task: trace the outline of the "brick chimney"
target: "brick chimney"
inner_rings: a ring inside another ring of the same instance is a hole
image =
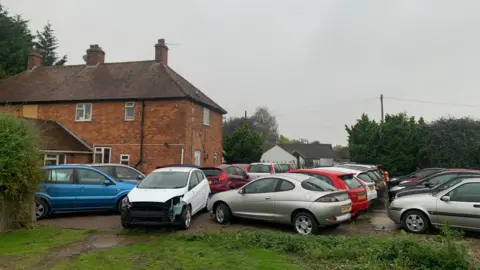
[[[27,70],[33,71],[31,70],[33,70],[37,67],[42,65],[43,56],[37,52],[35,51],[31,51],[28,55]]]
[[[165,65],[168,65],[168,48],[165,43],[165,39],[158,39],[157,45],[156,43],[155,46],[155,61]]]
[[[87,50],[86,61],[87,66],[95,66],[98,64],[103,64],[105,61],[105,53],[102,49],[98,44],[94,44],[96,45],[90,45],[90,48]]]

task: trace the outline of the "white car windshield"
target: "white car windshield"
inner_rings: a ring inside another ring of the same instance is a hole
[[[152,189],[173,189],[182,188],[186,186],[188,181],[189,172],[168,171],[162,171],[158,172],[154,172],[145,177],[138,185],[137,188]]]

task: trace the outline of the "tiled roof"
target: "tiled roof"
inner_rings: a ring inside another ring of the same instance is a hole
[[[48,151],[61,151],[84,152],[92,152],[91,148],[87,144],[65,127],[56,121],[45,120],[28,118],[23,118],[30,122],[37,127],[40,131],[41,139],[42,141],[41,150]]]
[[[333,149],[331,144],[278,144],[278,146],[282,148],[286,151],[290,153],[296,152],[306,159],[311,159],[330,158],[334,158],[334,154]]]
[[[109,63],[101,64],[92,68],[85,65],[38,67],[31,71],[27,71],[11,77],[0,82],[0,103],[31,103],[73,101],[115,100],[138,99],[154,99],[187,98],[209,107],[226,115],[225,110],[209,98],[202,92],[169,67],[155,61],[139,61],[137,62]]]

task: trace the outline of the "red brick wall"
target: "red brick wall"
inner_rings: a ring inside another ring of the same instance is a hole
[[[182,148],[184,149],[184,163],[194,163],[194,149],[200,149],[202,156],[201,165],[213,165],[213,153],[217,153],[217,164],[221,164],[222,150],[222,115],[211,110],[210,126],[203,125],[203,106],[186,100],[172,100],[168,101],[145,101],[145,114],[143,160],[139,168],[142,172],[147,173],[161,165],[176,163],[180,163]],[[76,103],[38,104],[38,118],[42,119],[59,121],[65,126],[91,146],[102,147],[111,147],[111,163],[120,163],[120,154],[129,154],[131,167],[139,162],[140,152],[141,102],[135,102],[135,119],[131,121],[125,121],[125,101],[116,102],[98,102],[92,104],[92,121],[86,122],[75,122]],[[92,156],[77,154],[71,157],[67,156],[67,163],[92,163]],[[0,106],[0,111],[7,111],[15,115],[21,115],[21,106],[14,106],[4,107]],[[200,131],[205,148],[203,147],[198,136],[192,137],[195,130]],[[203,160],[206,153],[208,158]]]

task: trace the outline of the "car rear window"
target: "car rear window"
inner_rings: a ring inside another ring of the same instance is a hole
[[[244,169],[248,168],[249,164],[232,164],[242,169]]]
[[[248,172],[257,173],[270,173],[270,165],[260,164],[253,164],[255,165],[251,165],[248,169]]]
[[[314,177],[311,177],[307,179],[303,181],[302,181],[301,185],[304,189],[312,191],[332,191],[337,190],[336,188],[319,179]]]
[[[367,172],[366,172],[371,179],[375,181],[379,181],[382,179],[379,177],[375,174],[373,173],[375,172],[369,171]]]
[[[215,176],[219,176],[222,172],[222,170],[217,168],[200,168],[200,170],[202,170],[207,177]]]
[[[378,179],[383,181],[384,179],[384,177],[382,173],[380,172],[382,171],[376,170],[374,171],[373,172]]]
[[[375,182],[365,173],[361,173],[356,176],[365,182],[369,182],[370,183]]]
[[[352,175],[344,175],[338,177],[346,184],[349,189],[360,188],[362,188],[363,187],[361,183]]]

